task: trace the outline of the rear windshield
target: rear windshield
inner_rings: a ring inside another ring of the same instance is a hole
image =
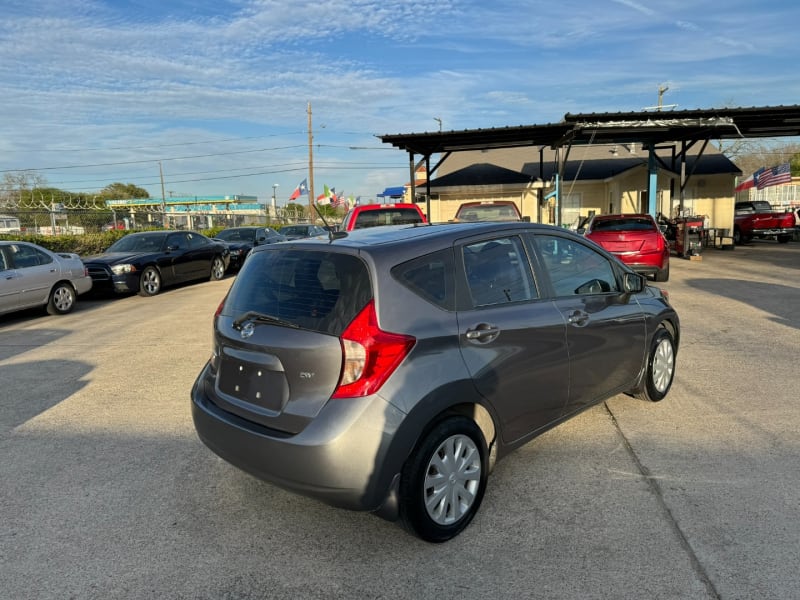
[[[456,219],[463,221],[485,221],[508,220],[519,220],[519,215],[513,206],[509,205],[476,205],[474,206],[464,207],[457,212]]]
[[[352,255],[321,251],[270,249],[252,254],[237,277],[229,293],[224,309],[227,315],[237,317],[249,311],[265,314],[301,327],[338,336],[373,297],[367,267],[360,259]]]
[[[622,219],[597,220],[591,227],[593,231],[649,231],[658,229],[652,220],[644,218],[626,218]]]
[[[409,224],[422,223],[422,219],[418,211],[413,208],[404,209],[400,208],[390,208],[385,209],[369,210],[360,212],[356,217],[354,228],[357,229],[376,226]]]

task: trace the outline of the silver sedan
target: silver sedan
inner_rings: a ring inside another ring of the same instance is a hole
[[[41,306],[46,307],[49,314],[66,314],[73,309],[77,296],[89,291],[92,286],[92,281],[78,255],[71,253],[54,253],[33,243],[18,241],[0,241],[0,314]]]

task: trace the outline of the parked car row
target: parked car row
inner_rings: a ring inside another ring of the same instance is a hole
[[[316,235],[327,235],[327,230],[315,225],[297,225],[286,228],[291,236],[284,235],[269,227],[239,227],[221,230],[214,239],[197,232],[169,230],[130,233],[121,238],[102,253],[82,258],[72,253],[55,253],[33,243],[21,241],[0,241],[0,314],[42,306],[51,314],[65,314],[73,309],[78,296],[91,290],[147,296],[157,295],[163,288],[191,281],[222,279],[227,271],[238,271],[251,250],[261,245]]]

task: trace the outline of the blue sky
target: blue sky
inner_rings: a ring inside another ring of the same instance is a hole
[[[176,195],[248,194],[268,199],[276,183],[279,205],[308,174],[307,104],[311,102],[315,191],[320,194],[324,184],[351,195],[372,198],[386,187],[402,185],[408,180],[408,155],[381,143],[377,135],[428,131],[451,130],[559,122],[566,113],[640,110],[656,104],[659,85],[669,86],[663,101],[681,109],[800,104],[800,83],[795,64],[800,5],[794,0],[761,3],[750,0],[562,0],[555,2],[512,0],[377,1],[369,0],[131,0],[2,0],[0,14],[0,172],[32,169],[60,189],[91,192],[113,182],[134,183],[160,198],[159,161],[163,169],[166,190]]]

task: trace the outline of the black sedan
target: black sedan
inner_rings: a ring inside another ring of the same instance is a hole
[[[223,241],[228,246],[231,255],[230,262],[230,268],[237,271],[242,265],[250,250],[254,247],[265,244],[269,244],[287,240],[289,238],[269,227],[246,226],[225,229],[217,233],[214,239]]]
[[[111,246],[102,254],[84,258],[83,261],[89,272],[95,290],[111,290],[118,293],[138,293],[143,296],[154,296],[164,287],[184,282],[203,279],[220,280],[224,275],[230,261],[230,251],[224,243],[212,240],[201,234],[190,231],[152,231],[126,235]]]
[[[298,224],[281,227],[280,232],[290,240],[300,239],[309,237],[313,237],[322,235],[326,235],[329,233],[323,227],[312,224]]]

